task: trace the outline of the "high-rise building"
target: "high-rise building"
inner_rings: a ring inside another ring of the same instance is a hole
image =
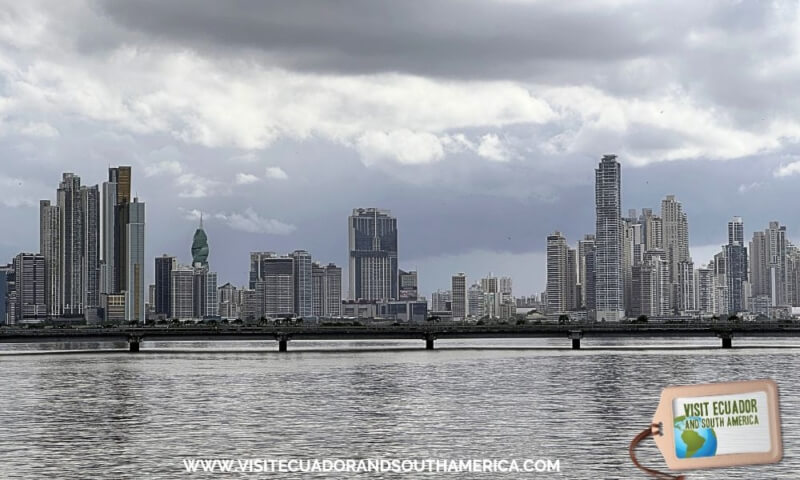
[[[154,311],[156,315],[162,316],[168,318],[172,318],[171,305],[171,286],[172,282],[171,271],[177,267],[177,259],[173,256],[164,255],[155,259],[155,290]]]
[[[595,277],[595,286],[596,318],[600,321],[619,321],[624,315],[622,266],[621,195],[621,178],[620,165],[615,155],[604,155],[596,171],[595,197],[596,203]],[[548,303],[551,303],[548,291]]]
[[[60,279],[61,315],[83,315],[83,287],[84,216],[82,210],[80,177],[71,173],[64,173],[57,192],[57,203],[60,216],[60,261]]]
[[[218,300],[217,275],[215,272],[210,272],[207,266],[194,267],[193,298],[194,305],[193,310],[194,317],[198,319],[213,318],[218,316],[219,312]]]
[[[468,311],[468,315],[479,319],[484,316],[485,301],[483,289],[478,283],[471,285],[467,293]]]
[[[667,315],[671,312],[669,303],[670,285],[666,254],[663,250],[654,248],[646,252],[642,262],[632,267],[632,285],[631,290],[633,298],[631,302],[631,316],[645,315],[649,317]]]
[[[664,249],[663,234],[663,222],[661,217],[655,216],[650,208],[643,208],[638,222],[642,225],[642,237],[645,250],[658,249]]]
[[[575,289],[574,285],[570,284],[569,249],[566,239],[560,232],[557,231],[547,237],[547,245],[546,249],[547,261],[547,313],[559,313],[569,311],[570,288]]]
[[[787,305],[786,251],[787,249],[786,226],[781,226],[778,221],[770,221],[768,228],[765,232],[768,244],[768,278],[771,306],[783,306]]]
[[[736,314],[744,310],[746,301],[743,289],[744,283],[748,282],[748,253],[743,241],[743,235],[740,237],[737,232],[732,235],[729,233],[729,242],[723,249],[724,259],[715,259],[717,263],[724,264],[724,269],[726,288],[725,292],[727,299],[726,312],[719,312],[724,313]],[[728,225],[728,232],[735,232],[743,231],[743,223],[741,217],[735,217]],[[716,268],[721,268],[719,264]]]
[[[715,254],[710,264],[714,278],[714,315],[725,315],[728,313],[730,299],[728,293],[729,281],[732,285],[736,284],[728,278],[727,267],[727,255],[728,257],[727,245],[725,245],[719,253]],[[736,248],[730,253],[737,254]]]
[[[399,299],[401,300],[410,301],[417,300],[418,296],[418,284],[417,271],[409,271],[399,270]]]
[[[341,268],[331,263],[325,266],[315,262],[312,264],[313,306],[313,315],[319,317],[337,317],[341,316]]]
[[[454,320],[462,320],[466,318],[468,310],[467,295],[467,286],[466,275],[463,273],[459,273],[451,277],[451,301],[452,315]]]
[[[431,310],[437,312],[443,312],[450,311],[451,307],[451,292],[448,290],[438,290],[432,293],[431,299],[432,301],[431,306]]]
[[[398,248],[397,221],[389,211],[372,208],[357,208],[348,219],[349,243],[349,299],[354,300],[395,300],[399,298],[398,279]]]
[[[113,214],[113,225],[104,226],[104,232],[109,235],[113,230],[113,245],[104,245],[104,252],[113,251],[113,256],[105,260],[107,273],[113,276],[110,283],[116,294],[125,290],[128,277],[127,266],[129,257],[128,252],[127,236],[130,210],[128,206],[131,200],[131,185],[132,177],[130,166],[109,167],[108,185],[104,195],[104,208],[110,207],[110,203],[114,197]],[[107,210],[103,215],[106,222],[112,213]],[[111,241],[110,234],[105,240]]]
[[[642,262],[644,247],[642,233],[642,225],[636,217],[635,210],[630,213],[629,217],[622,220],[622,233],[623,237],[622,246],[622,263],[623,295],[626,313],[631,310],[631,285],[632,267]]]
[[[191,249],[192,259],[193,257],[192,266],[195,267],[207,267],[208,265],[209,247],[207,235],[203,227],[202,213],[201,215],[200,222],[198,227],[194,234]]]
[[[6,265],[0,265],[0,325],[13,323],[13,316],[10,320],[9,312],[14,310],[9,308],[9,299],[10,285],[13,281],[14,272],[13,263]]]
[[[125,283],[126,305],[126,320],[144,323],[146,319],[145,300],[145,281],[146,277],[145,264],[145,204],[134,198],[132,202],[125,205],[126,229],[125,241],[126,247],[126,276]]]
[[[769,253],[766,235],[764,231],[755,231],[750,243],[749,258],[749,267],[751,278],[752,292],[754,296],[769,295],[768,267],[769,261]]]
[[[20,253],[14,258],[13,267],[15,278],[16,305],[14,309],[15,313],[15,323],[30,319],[39,319],[47,316],[45,281],[46,262],[43,255],[34,253]]]
[[[171,280],[170,295],[170,304],[171,318],[182,320],[190,320],[195,318],[195,308],[194,296],[195,280],[194,282],[195,269],[192,267],[178,265],[170,271]]]
[[[41,200],[40,205],[40,252],[45,260],[45,300],[48,316],[61,316],[61,244],[60,237],[61,233],[59,208],[51,204],[49,200]]]
[[[218,315],[223,319],[228,319],[233,320],[241,318],[241,297],[237,288],[230,283],[226,283],[226,284],[218,288]]]
[[[313,298],[312,275],[312,257],[307,251],[301,250],[296,250],[290,255],[294,260],[294,270],[293,274],[294,288],[294,313],[301,317],[309,317],[313,315]]]
[[[688,240],[688,223],[686,214],[683,212],[681,203],[676,200],[674,195],[668,195],[661,203],[661,217],[663,224],[663,241],[666,254],[671,286],[670,293],[670,307],[672,311],[677,313],[685,306],[681,304],[681,298],[688,298],[687,294],[694,289],[680,284],[681,272],[679,265],[684,262],[691,262]],[[693,274],[689,276],[682,277],[693,282]]]
[[[697,310],[694,265],[692,261],[682,261],[677,264],[678,272],[678,280],[676,284],[678,288],[677,297],[677,312],[680,314],[686,314]]]
[[[101,243],[100,188],[96,185],[89,187],[80,187],[83,232],[82,273],[82,292],[83,296],[82,303],[84,309],[100,308],[100,293],[101,289],[100,266]]]
[[[113,182],[104,182],[102,186],[102,217],[101,264],[100,268],[101,272],[101,293],[114,293],[119,291],[119,286],[116,282],[118,278],[115,272],[115,252],[116,218],[117,184]]]
[[[701,315],[713,315],[715,312],[714,297],[714,278],[713,269],[709,267],[706,267],[695,270],[695,281],[697,309]]]
[[[276,255],[275,252],[250,252],[250,259],[249,282],[249,289],[255,290],[257,281],[261,278],[261,270],[263,259]]]
[[[586,234],[584,239],[578,242],[578,262],[580,293],[580,306],[588,310],[594,310],[595,306],[594,264],[595,238],[593,234]]]
[[[261,301],[262,308],[260,314],[272,317],[284,317],[293,315],[295,311],[294,292],[295,288],[294,279],[294,257],[273,255],[262,259],[261,266],[261,276],[256,283],[256,292]]]

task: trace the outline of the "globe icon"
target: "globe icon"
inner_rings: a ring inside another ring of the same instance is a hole
[[[717,448],[717,437],[713,428],[703,427],[687,428],[687,422],[696,425],[702,425],[702,417],[689,417],[681,416],[674,419],[674,425],[676,456],[679,458],[693,458],[715,456]]]

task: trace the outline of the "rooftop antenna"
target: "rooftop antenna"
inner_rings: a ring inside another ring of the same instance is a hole
[[[203,213],[201,210],[200,215],[200,224],[199,228],[202,229],[203,229]]]

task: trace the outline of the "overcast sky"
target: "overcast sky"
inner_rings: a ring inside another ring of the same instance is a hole
[[[449,276],[463,270],[471,281],[490,272],[513,277],[517,296],[542,291],[545,282],[544,251],[546,234],[560,229],[572,244],[594,229],[593,170],[603,153],[617,153],[623,166],[623,208],[659,207],[664,195],[675,194],[688,213],[693,260],[705,263],[726,239],[726,223],[732,215],[743,216],[747,237],[774,219],[786,224],[791,238],[799,240],[798,188],[800,184],[800,20],[797,2],[456,0],[386,1],[139,0],[2,1],[0,12],[0,262],[20,251],[38,251],[38,200],[53,199],[62,171],[74,171],[87,185],[104,181],[108,165],[132,164],[135,193],[148,205],[147,257],[152,279],[152,257],[169,252],[187,263],[199,212],[204,212],[211,250],[209,261],[224,283],[245,284],[249,250],[307,250],[318,260],[347,266],[347,217],[354,206],[390,209],[398,218],[401,268],[418,268],[422,293],[449,286]]]

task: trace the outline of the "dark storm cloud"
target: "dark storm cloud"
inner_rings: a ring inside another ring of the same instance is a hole
[[[321,2],[313,0],[295,0],[288,2],[241,0],[222,2],[211,0],[144,1],[138,2],[107,0],[100,4],[103,12],[120,25],[145,34],[157,40],[196,46],[205,50],[247,49],[266,53],[270,61],[288,68],[315,71],[358,73],[403,72],[429,76],[449,76],[467,78],[529,77],[537,71],[546,72],[568,61],[605,62],[657,54],[676,39],[655,14],[644,15],[634,7],[588,8],[590,4],[533,2],[493,2],[478,0],[389,1],[353,0],[338,2]]]

